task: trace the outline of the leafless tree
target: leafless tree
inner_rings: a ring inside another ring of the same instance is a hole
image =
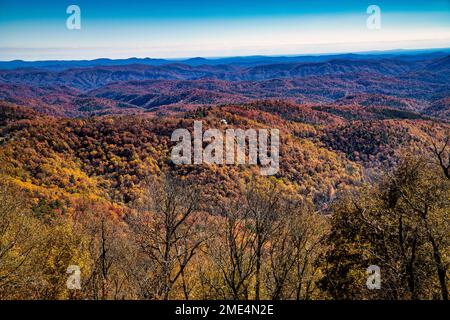
[[[145,187],[146,193],[137,206],[137,213],[128,221],[139,249],[139,253],[146,258],[145,271],[145,278],[150,277],[151,281],[144,279],[150,285],[145,285],[146,291],[145,298],[169,299],[172,289],[179,279],[184,276],[184,271],[205,240],[198,228],[200,194],[194,186],[171,176],[165,176],[160,179],[152,178],[147,181]]]
[[[432,140],[433,152],[438,161],[439,166],[441,167],[447,179],[450,179],[450,150],[446,150],[450,142],[450,136],[446,136],[446,137],[442,146],[438,146],[438,145],[439,144]]]

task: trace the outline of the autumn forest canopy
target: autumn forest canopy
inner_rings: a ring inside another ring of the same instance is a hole
[[[294,61],[210,64],[169,63],[156,66],[139,63],[99,66],[40,66],[0,69],[0,299],[175,299],[298,300],[337,299],[448,300],[450,249],[450,56],[445,51],[425,54],[322,58],[316,61]],[[178,128],[193,130],[194,121],[201,121],[205,130],[250,129],[279,129],[279,170],[274,176],[261,176],[257,164],[176,164],[171,160],[172,134]],[[376,265],[381,274],[381,288],[370,288],[368,267]],[[79,271],[80,281],[75,288],[68,287],[68,268]]]

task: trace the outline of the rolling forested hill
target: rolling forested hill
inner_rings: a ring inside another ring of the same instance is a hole
[[[150,299],[187,298],[220,299],[282,299],[347,298],[430,299],[448,297],[448,177],[450,70],[449,55],[359,57],[351,56],[275,61],[254,56],[251,60],[224,60],[219,64],[196,58],[186,62],[142,61],[56,64],[10,67],[0,71],[0,251],[0,291],[0,298]],[[280,171],[273,177],[260,177],[256,165],[175,165],[171,159],[171,135],[176,128],[192,129],[195,120],[201,120],[205,129],[280,129]],[[366,268],[373,263],[385,267],[387,292],[370,292],[364,286]],[[83,267],[83,290],[73,293],[64,287],[68,264]]]

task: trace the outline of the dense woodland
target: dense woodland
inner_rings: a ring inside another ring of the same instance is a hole
[[[448,174],[448,125],[427,120],[401,119],[339,122],[326,126],[321,125],[313,111],[304,110],[311,121],[294,121],[299,111],[293,106],[283,107],[281,102],[266,101],[248,105],[203,108],[170,117],[153,117],[119,116],[82,119],[54,118],[40,115],[17,106],[4,104],[2,109],[0,243],[0,298],[7,299],[378,299],[448,299],[450,180]],[[202,119],[205,125],[214,126],[226,118],[229,125],[241,128],[278,126],[282,128],[281,170],[277,176],[262,179],[254,168],[243,166],[173,166],[170,160],[170,135],[174,128],[192,126],[192,119]],[[367,267],[375,264],[381,268],[382,290],[367,290]],[[81,290],[68,290],[66,284],[69,265],[79,266],[81,271]]]
[[[431,57],[408,61],[401,57],[368,61],[333,60],[325,62],[243,66],[131,65],[60,70],[24,69],[0,70],[0,299],[274,299],[306,300],[321,299],[448,299],[450,255],[450,180],[449,57]],[[177,128],[193,129],[194,120],[202,120],[203,128],[280,129],[280,171],[272,177],[260,177],[257,165],[175,165],[171,160],[171,134]],[[381,273],[381,289],[368,289],[368,266],[378,266]],[[66,285],[75,267],[80,268],[80,288],[71,290]]]

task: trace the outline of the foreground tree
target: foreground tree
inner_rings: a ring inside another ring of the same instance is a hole
[[[127,227],[123,220],[119,210],[106,203],[102,203],[86,200],[79,203],[72,218],[74,222],[75,231],[84,238],[83,244],[80,249],[88,253],[89,259],[82,270],[83,280],[83,284],[82,288],[84,296],[90,299],[98,300],[134,298],[134,284],[129,273],[128,267],[132,258],[130,254],[130,246]]]
[[[32,216],[29,209],[26,204],[24,194],[14,188],[11,184],[1,182],[0,187],[0,289],[0,298],[4,299],[7,298],[19,299],[27,296],[32,297],[31,293],[35,282],[38,278],[33,269],[34,256],[37,252],[42,238],[39,221]]]
[[[161,178],[149,179],[145,187],[146,193],[137,206],[136,214],[128,219],[138,251],[138,255],[143,259],[139,266],[140,270],[142,293],[144,298],[169,299],[175,285],[184,275],[186,268],[198,251],[205,239],[202,234],[198,223],[201,215],[199,211],[199,192],[194,186],[170,176],[165,176]]]
[[[443,172],[447,179],[450,179],[450,145],[449,147],[450,141],[450,137],[447,132],[447,136],[443,139],[445,140],[440,144],[434,141],[432,141],[433,152],[434,156],[436,159],[438,164],[443,171]]]
[[[209,268],[216,271],[207,270],[200,275],[204,290],[209,293],[203,298],[234,299],[295,299],[308,298],[314,289],[315,277],[318,268],[314,265],[319,259],[319,247],[325,231],[326,221],[311,210],[311,206],[306,205],[294,190],[287,187],[275,179],[257,179],[248,181],[243,187],[239,197],[217,204],[214,214],[217,218],[211,231],[213,235],[207,244],[206,256],[211,258],[213,263]]]
[[[321,283],[323,288],[333,297],[339,299],[362,298],[409,299],[431,299],[435,298],[448,299],[447,275],[448,271],[449,230],[448,213],[450,208],[449,199],[450,184],[448,179],[443,175],[442,170],[423,158],[410,158],[406,157],[395,170],[385,175],[380,183],[374,186],[366,186],[356,194],[342,196],[333,208],[332,231],[328,239],[330,247],[326,262],[326,273]],[[371,264],[381,267],[382,290],[368,290],[365,285],[366,279],[365,271]]]
[[[296,206],[295,210],[285,212],[278,228],[273,234],[267,247],[268,255],[267,263],[265,267],[264,278],[266,298],[274,300],[284,299],[303,300],[312,299],[316,297],[320,297],[320,294],[314,295],[317,290],[316,283],[320,275],[320,265],[321,255],[324,251],[324,241],[328,226],[327,218],[313,211],[310,205],[304,203]]]
[[[18,190],[15,186],[9,183],[0,183],[0,298],[5,299],[66,299],[72,296],[66,285],[67,277],[67,268],[71,265],[76,265],[83,268],[88,257],[82,247],[82,235],[75,232],[70,216],[60,215],[55,219],[49,219],[45,217],[37,216],[28,204],[31,202],[27,194]]]

